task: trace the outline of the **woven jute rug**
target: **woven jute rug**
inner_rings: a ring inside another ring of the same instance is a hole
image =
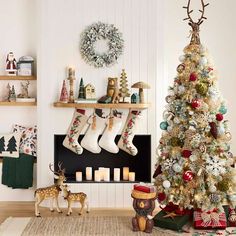
[[[197,232],[193,230],[188,233],[180,233],[155,227],[154,228],[152,234],[149,234],[141,232],[132,232],[131,217],[123,216],[112,217],[108,216],[76,217],[72,216],[69,217],[49,217],[35,218],[37,217],[19,218],[9,217],[4,223],[0,225],[0,236],[93,236],[91,235],[100,236],[147,236],[151,235],[156,236],[175,236],[179,235],[184,236],[196,236],[203,235],[207,236],[211,235],[216,235],[216,232],[209,232],[203,231]],[[220,235],[233,235],[222,230]]]

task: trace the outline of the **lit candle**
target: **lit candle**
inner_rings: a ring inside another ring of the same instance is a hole
[[[99,170],[95,170],[94,177],[95,175],[95,181],[97,181],[97,182],[101,181],[100,174],[101,172]]]
[[[86,167],[86,180],[92,180],[92,167]]]
[[[110,168],[104,168],[104,181],[110,181]]]
[[[114,168],[114,181],[120,181],[120,168]]]
[[[129,181],[135,181],[135,172],[129,172]]]
[[[123,167],[123,180],[128,180],[129,178],[129,167]]]
[[[78,172],[80,171],[76,172],[76,181],[82,181],[82,172]]]
[[[103,167],[99,167],[98,171],[99,169],[100,172],[100,176],[102,182],[104,179],[104,172],[105,168]]]

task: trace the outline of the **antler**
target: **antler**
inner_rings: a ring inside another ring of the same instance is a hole
[[[204,4],[204,0],[201,0],[202,10],[198,10],[201,12],[201,15],[197,22],[196,22],[192,19],[191,14],[193,11],[194,10],[190,10],[190,4],[191,0],[188,0],[188,2],[187,6],[182,7],[185,9],[187,9],[187,15],[188,17],[183,20],[189,20],[189,23],[188,23],[192,28],[191,34],[192,34],[191,40],[190,44],[195,44],[200,45],[199,28],[199,27],[203,22],[206,18],[207,19],[204,15],[205,11],[205,9],[209,4],[210,3]]]
[[[59,176],[59,172],[53,170],[52,168],[53,164],[51,163],[49,164],[49,168],[54,174],[58,174]]]
[[[185,9],[187,9],[187,15],[188,17],[183,20],[189,20],[189,23],[194,23],[199,25],[203,23],[204,19],[208,19],[204,16],[205,10],[205,9],[209,4],[210,3],[204,4],[204,0],[201,0],[202,8],[203,9],[198,11],[201,12],[201,15],[199,19],[198,18],[198,22],[194,22],[194,21],[191,16],[191,14],[193,11],[194,10],[190,10],[190,4],[191,0],[188,0],[188,2],[187,6],[182,7]]]
[[[61,160],[58,164],[59,172],[61,173],[65,173],[65,168],[63,169],[61,168],[63,163]]]

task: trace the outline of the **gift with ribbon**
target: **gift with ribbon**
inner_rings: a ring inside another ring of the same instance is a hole
[[[227,227],[227,223],[226,216],[224,212],[211,211],[205,212],[198,210],[200,211],[194,211],[194,228],[199,229],[204,229],[208,228],[208,229],[212,228],[217,229],[224,229]]]

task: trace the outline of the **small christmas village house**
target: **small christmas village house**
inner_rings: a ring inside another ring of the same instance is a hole
[[[33,74],[33,65],[34,59],[32,57],[28,56],[25,56],[21,57],[17,63],[17,68],[19,77],[20,76],[32,76]]]
[[[136,104],[140,102],[139,95],[137,93],[133,93],[131,97],[131,103]]]
[[[84,89],[85,93],[85,99],[96,99],[95,87],[91,84],[87,84],[85,87],[85,91]]]

